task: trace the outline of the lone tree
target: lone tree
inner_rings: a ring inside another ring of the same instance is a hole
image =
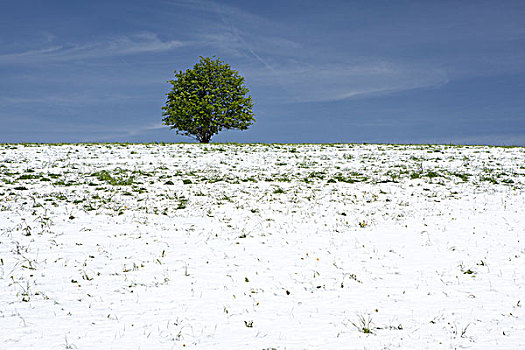
[[[199,62],[195,64],[193,68],[185,71],[175,71],[175,80],[167,81],[173,86],[167,96],[166,104],[163,108],[163,123],[180,134],[193,137],[201,143],[209,143],[212,136],[224,129],[235,129],[246,130],[255,120],[252,110],[253,104],[251,96],[245,96],[250,90],[244,86],[244,78],[239,75],[237,71],[231,69],[230,65],[218,59],[201,57]]]

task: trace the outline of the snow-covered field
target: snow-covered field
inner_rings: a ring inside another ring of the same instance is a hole
[[[525,148],[379,145],[315,145],[84,144],[78,145],[0,145],[0,349],[445,349],[452,348],[497,349],[525,349]]]

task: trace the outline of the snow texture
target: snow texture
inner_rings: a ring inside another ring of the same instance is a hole
[[[403,145],[317,145],[82,144],[76,145],[0,145],[0,349],[445,349],[452,348],[495,349],[525,349],[525,149],[481,146]]]

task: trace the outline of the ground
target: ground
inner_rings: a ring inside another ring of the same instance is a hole
[[[329,145],[143,144],[0,145],[0,349],[97,349],[445,349],[449,348],[514,349],[525,348],[525,214],[525,148],[437,145]]]

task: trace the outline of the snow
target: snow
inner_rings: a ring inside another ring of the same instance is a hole
[[[449,348],[498,349],[525,349],[525,243],[525,149],[481,146],[404,145],[126,144],[0,145],[0,349],[92,349],[96,348],[117,349],[442,349]]]

